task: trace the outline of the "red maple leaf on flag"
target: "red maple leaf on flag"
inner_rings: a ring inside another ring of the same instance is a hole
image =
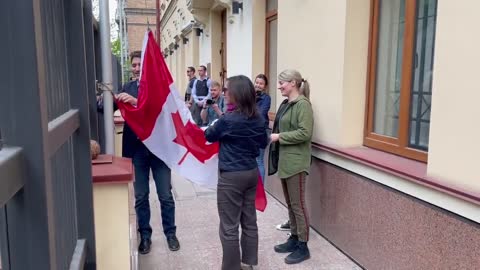
[[[203,163],[218,153],[219,149],[218,143],[208,143],[204,136],[204,132],[198,127],[190,121],[189,121],[184,125],[181,117],[178,111],[176,113],[172,113],[172,117],[177,136],[173,141],[174,142],[187,148],[187,151],[181,159],[178,164],[181,165],[185,159],[189,152],[199,161]]]

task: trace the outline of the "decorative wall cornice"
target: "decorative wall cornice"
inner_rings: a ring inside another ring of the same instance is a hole
[[[164,29],[167,23],[170,19],[177,7],[178,0],[172,0],[169,4],[164,14],[161,19],[160,26],[161,32]]]
[[[155,9],[143,8],[125,8],[125,14],[128,15],[156,15],[156,11]]]
[[[138,23],[132,22],[134,23],[127,23],[128,26],[144,26],[151,27],[155,27],[155,25],[151,23],[150,24],[146,23]]]

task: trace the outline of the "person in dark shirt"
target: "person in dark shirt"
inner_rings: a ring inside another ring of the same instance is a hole
[[[140,236],[140,242],[138,248],[139,254],[146,254],[150,252],[151,248],[151,244],[152,228],[150,224],[150,215],[151,217],[149,198],[150,189],[149,185],[150,171],[151,169],[160,205],[163,230],[167,240],[168,246],[171,251],[176,251],[180,249],[180,244],[176,236],[175,213],[175,203],[172,192],[171,177],[171,171],[167,165],[147,148],[130,127],[128,122],[125,122],[123,131],[122,142],[122,156],[127,157],[132,159],[135,173],[135,180],[133,184],[135,196],[135,207],[138,229]],[[131,63],[133,80],[127,83],[119,90],[119,94],[115,96],[117,102],[129,103],[135,107],[137,104],[141,65],[141,51],[134,51],[131,55]]]
[[[192,106],[193,100],[191,95],[194,82],[196,79],[195,73],[196,71],[194,67],[192,66],[191,66],[187,68],[187,72],[188,82],[187,87],[185,93],[185,102],[189,108]]]
[[[254,83],[256,94],[256,102],[257,108],[260,114],[264,119],[265,124],[265,128],[267,132],[267,134],[271,133],[269,127],[269,120],[268,113],[270,109],[271,105],[271,97],[267,94],[268,90],[268,81],[267,77],[263,74],[259,74],[256,78]],[[264,165],[265,148],[261,148],[259,156],[257,158],[257,162],[260,174],[262,178],[262,182],[265,183],[265,163]]]
[[[205,130],[205,136],[208,142],[220,142],[219,159],[219,176],[217,190],[217,204],[220,221],[220,238],[223,250],[222,270],[241,269],[241,262],[248,265],[258,265],[258,233],[255,204],[256,191],[258,180],[258,171],[256,159],[260,148],[265,148],[267,144],[267,136],[263,119],[258,112],[255,101],[255,89],[250,79],[242,75],[228,78],[227,84],[226,99],[229,103],[227,112]],[[241,243],[241,253],[239,241],[239,224],[242,228]]]

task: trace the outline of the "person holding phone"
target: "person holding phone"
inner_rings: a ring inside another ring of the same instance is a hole
[[[225,111],[225,103],[223,95],[221,93],[222,88],[219,82],[215,81],[211,81],[210,97],[205,100],[201,113],[202,125],[210,125],[214,121],[220,117]]]

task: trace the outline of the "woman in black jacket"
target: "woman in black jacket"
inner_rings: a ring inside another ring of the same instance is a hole
[[[264,124],[264,120],[257,111],[255,99],[256,93],[252,82],[245,76],[241,75],[228,78],[226,94],[229,104],[229,110],[220,118],[205,130],[205,136],[208,142],[220,142],[219,159],[219,177],[217,191],[217,202],[220,221],[220,238],[223,250],[222,270],[241,269],[241,262],[248,265],[258,265],[258,231],[256,219],[255,198],[258,179],[258,171],[256,159],[260,148],[265,148],[267,144],[267,137]],[[242,228],[241,242],[239,238],[239,224]],[[242,254],[240,254],[240,241],[241,245]]]

